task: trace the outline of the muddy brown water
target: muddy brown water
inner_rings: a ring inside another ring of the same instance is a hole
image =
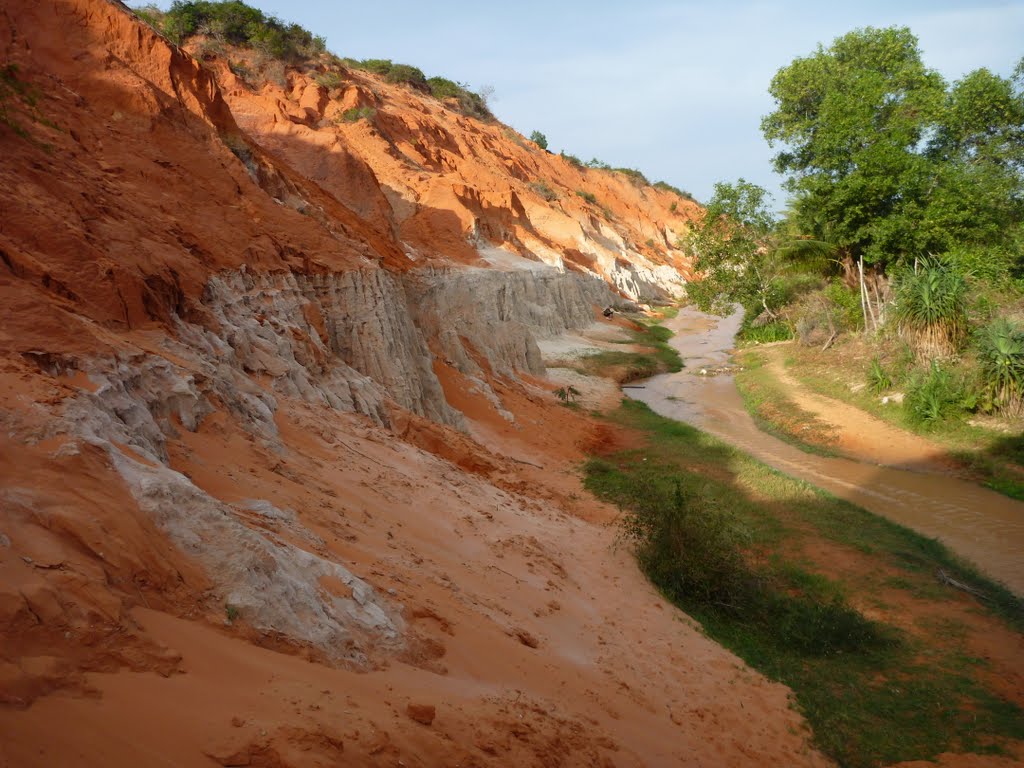
[[[814,456],[761,431],[746,411],[731,375],[700,375],[702,368],[710,373],[727,363],[741,319],[739,313],[727,318],[708,315],[688,306],[665,325],[676,333],[671,342],[685,360],[682,372],[661,375],[643,382],[643,389],[629,388],[624,394],[643,402],[663,416],[691,424],[748,453],[768,465],[942,542],[1020,595],[1024,595],[1024,504],[972,483],[951,476],[869,464],[849,459]]]

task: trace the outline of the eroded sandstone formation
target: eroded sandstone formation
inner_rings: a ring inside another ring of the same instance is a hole
[[[251,87],[234,77],[222,59],[199,63],[110,0],[6,0],[0,7],[0,66],[13,83],[0,127],[0,633],[0,765],[98,764],[253,765],[548,765],[673,764],[686,760],[820,765],[781,689],[754,675],[688,625],[645,584],[626,552],[611,549],[613,512],[586,498],[571,470],[586,444],[619,440],[607,428],[559,405],[539,381],[545,371],[536,340],[586,326],[607,306],[666,296],[682,288],[687,263],[674,244],[694,209],[609,172],[582,171],[519,140],[506,128],[457,115],[446,105],[354,72],[336,94],[295,71],[282,86]],[[363,104],[376,108],[376,122],[336,123],[336,112]],[[579,187],[594,193],[606,212],[574,194]],[[539,180],[559,194],[548,201],[530,184]]]

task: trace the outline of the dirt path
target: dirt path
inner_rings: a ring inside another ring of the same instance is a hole
[[[786,397],[799,407],[830,426],[836,436],[836,449],[845,456],[860,462],[898,468],[943,473],[957,472],[958,465],[946,455],[942,447],[920,436],[894,426],[860,409],[837,400],[811,391],[789,373],[783,362],[788,345],[782,344],[761,349],[766,361],[765,369],[785,388]]]
[[[1024,504],[955,477],[950,472],[936,474],[936,454],[896,441],[890,449],[895,457],[904,449],[898,468],[844,458],[834,458],[811,455],[761,431],[746,410],[730,375],[701,376],[699,370],[727,364],[740,318],[716,318],[687,307],[666,325],[677,334],[672,341],[683,357],[687,367],[679,373],[658,376],[645,382],[645,389],[627,389],[627,395],[644,402],[661,415],[696,425],[777,469],[924,534],[934,536],[1021,595],[1024,591]],[[844,413],[837,421],[864,425],[858,428],[864,450],[872,448],[875,433],[870,421],[858,414]],[[808,409],[816,412],[831,406],[826,402],[806,402]]]

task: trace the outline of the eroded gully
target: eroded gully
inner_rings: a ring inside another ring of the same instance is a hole
[[[1020,595],[1024,593],[1024,504],[967,481],[946,475],[913,471],[809,454],[761,431],[745,409],[731,375],[701,376],[699,370],[727,365],[741,317],[718,318],[687,307],[665,325],[676,334],[670,342],[682,355],[686,366],[681,372],[657,376],[644,382],[643,388],[625,390],[627,395],[645,403],[660,415],[689,423],[750,454],[770,466],[928,536],[936,538]]]

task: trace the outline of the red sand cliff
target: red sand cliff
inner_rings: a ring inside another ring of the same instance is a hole
[[[563,253],[573,270],[599,273],[625,290],[632,250],[654,265],[683,268],[664,231],[685,226],[665,195],[609,173],[584,172],[423,98],[354,73],[338,99],[296,75],[287,92],[235,83],[220,61],[204,68],[107,0],[7,0],[0,9],[0,55],[38,95],[39,121],[20,108],[9,114],[29,135],[0,123],[0,676],[0,765],[422,765],[821,765],[786,694],[711,642],[643,580],[628,553],[613,546],[612,511],[587,498],[571,470],[587,448],[629,439],[561,406],[527,374],[539,372],[531,328],[553,333],[591,316],[601,291],[558,273],[467,269],[514,253],[531,262]],[[316,128],[332,109],[373,99],[380,122]],[[611,223],[571,192],[584,185],[610,209]],[[538,177],[564,193],[555,205],[542,200],[527,185]]]

